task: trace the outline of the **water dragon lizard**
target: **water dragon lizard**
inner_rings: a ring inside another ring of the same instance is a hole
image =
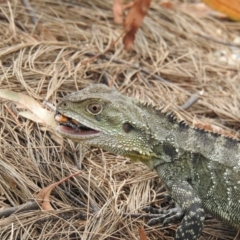
[[[103,84],[95,84],[77,92],[68,95],[57,105],[55,118],[58,123],[57,131],[65,137],[91,146],[98,147],[116,154],[128,157],[134,161],[141,161],[151,169],[155,169],[176,204],[176,208],[170,209],[168,213],[149,207],[148,211],[160,214],[160,217],[151,219],[148,224],[154,224],[159,222],[168,223],[177,217],[181,219],[181,223],[176,232],[175,240],[197,240],[201,234],[206,212],[227,224],[233,228],[240,229],[240,141],[190,126],[184,122],[177,119],[171,114],[162,112],[154,107],[144,104],[133,98],[125,96]]]

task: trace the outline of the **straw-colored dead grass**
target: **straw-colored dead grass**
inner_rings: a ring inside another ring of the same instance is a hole
[[[54,103],[64,95],[103,80],[106,76],[120,92],[136,97],[142,100],[173,108],[182,104],[194,93],[204,90],[198,102],[187,111],[177,112],[180,116],[190,122],[199,122],[219,126],[237,136],[240,125],[240,91],[239,62],[232,65],[221,63],[216,55],[223,50],[231,54],[230,46],[220,44],[203,37],[207,36],[217,40],[232,42],[240,32],[240,24],[211,18],[199,19],[181,11],[173,11],[161,8],[160,1],[152,1],[151,7],[142,27],[138,32],[135,44],[137,52],[127,53],[123,50],[122,42],[118,41],[107,53],[93,61],[88,61],[95,55],[104,52],[123,31],[122,27],[113,24],[112,7],[112,0],[98,1],[56,1],[36,0],[30,2],[38,17],[44,26],[45,31],[36,27],[23,4],[19,0],[0,4],[0,86],[18,92],[24,93],[42,102],[45,98]],[[143,227],[149,239],[171,239],[178,225],[147,227],[144,220],[127,216],[128,213],[140,213],[143,206],[153,203],[165,207],[163,192],[156,194],[160,182],[159,178],[140,163],[133,163],[122,157],[103,152],[98,149],[88,149],[65,140],[64,145],[60,146],[55,136],[44,127],[20,117],[18,125],[7,109],[6,105],[17,114],[16,106],[0,99],[0,210],[22,204],[33,198],[37,191],[81,169],[82,174],[69,180],[55,189],[51,196],[51,202],[56,210],[48,212],[37,210],[17,213],[0,220],[0,239],[88,239],[139,239],[138,228]],[[210,217],[205,223],[205,227],[201,239],[240,239],[234,231]],[[78,213],[85,214],[87,220],[82,220]]]

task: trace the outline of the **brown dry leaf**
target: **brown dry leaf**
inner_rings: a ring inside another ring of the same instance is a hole
[[[123,0],[114,0],[113,7],[114,22],[118,24],[124,23],[123,22]]]
[[[222,18],[226,18],[226,15],[215,11],[210,8],[203,3],[185,3],[181,4],[177,4],[175,7],[182,10],[183,11],[189,13],[194,16],[200,18],[206,17],[210,15],[214,16],[215,17]]]
[[[212,8],[227,15],[230,19],[237,21],[240,21],[240,0],[202,0],[203,2]]]
[[[6,105],[4,105],[7,111],[8,113],[9,111],[9,113],[13,118],[18,125],[20,125],[21,124],[19,120],[18,119],[18,118],[12,110],[5,104]]]
[[[53,209],[50,203],[50,199],[49,198],[52,190],[57,186],[70,178],[80,174],[82,172],[80,171],[66,177],[59,181],[48,186],[44,188],[37,194],[36,199],[38,203],[44,211],[45,210],[53,210]]]
[[[139,234],[140,238],[140,240],[148,240],[148,239],[145,232],[143,228],[142,227],[138,229]]]
[[[174,7],[173,3],[171,2],[164,2],[160,3],[161,6],[168,9],[173,9]]]
[[[146,14],[149,8],[151,1],[152,0],[135,0],[133,4],[133,5],[129,11],[124,23],[126,34],[124,37],[123,42],[126,50],[129,50],[133,48],[133,44],[135,37],[135,35],[139,27],[141,27],[144,17]]]
[[[39,22],[38,21],[37,28],[38,30],[42,39],[46,41],[58,41],[53,35],[51,31],[41,23]]]
[[[26,108],[32,112],[27,111],[29,112],[24,111],[19,113],[19,115],[23,116],[35,122],[39,123],[43,123],[49,126],[54,128],[56,127],[56,123],[54,119],[54,113],[51,112],[43,108],[37,101],[30,97],[26,95],[19,93],[11,91],[12,90],[2,89],[4,90],[0,90],[0,98],[1,98],[15,102],[15,103],[23,105]]]
[[[127,9],[131,8],[132,7],[134,3],[132,2],[131,2],[127,4],[123,5],[123,0],[114,0],[113,7],[114,22],[117,24],[122,24],[123,22],[123,12]]]
[[[229,132],[215,125],[209,124],[198,123],[194,123],[194,126],[198,128],[203,129],[206,131],[208,131],[220,134],[225,136],[228,137],[234,138],[234,135],[233,135]]]
[[[8,184],[8,187],[12,190],[14,191],[17,187],[17,184],[15,180],[12,176],[8,175],[6,175],[6,180]]]
[[[203,3],[174,3],[176,4],[169,2],[164,2],[160,4],[163,7],[171,10],[180,9],[184,12],[185,12],[194,16],[195,17],[202,18],[206,17],[210,15],[219,18],[226,18],[226,15],[222,13],[215,11],[210,8]]]

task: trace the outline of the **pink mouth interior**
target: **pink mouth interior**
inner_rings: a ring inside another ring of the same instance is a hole
[[[58,126],[58,130],[64,133],[74,135],[89,135],[98,134],[99,132],[100,131],[92,130],[94,129],[84,130],[78,129],[74,129],[68,126],[60,125]]]

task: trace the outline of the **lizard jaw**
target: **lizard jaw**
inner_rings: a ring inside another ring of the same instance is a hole
[[[100,131],[96,130],[86,126],[87,125],[82,124],[75,120],[61,114],[56,114],[55,117],[55,119],[58,123],[59,124],[56,129],[60,133],[69,137],[81,139],[83,137],[88,137],[95,136],[99,135]]]
[[[99,134],[99,131],[94,130],[89,128],[89,130],[82,130],[81,128],[77,129],[75,129],[71,127],[63,125],[58,125],[56,129],[61,133],[66,135],[79,136],[87,136],[94,135],[94,136]]]

